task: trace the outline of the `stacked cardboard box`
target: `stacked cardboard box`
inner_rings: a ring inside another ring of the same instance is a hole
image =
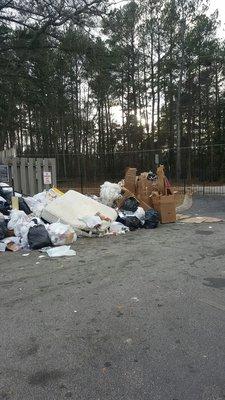
[[[157,188],[156,184],[151,181],[147,179],[148,173],[143,173],[138,177],[137,184],[137,197],[138,199],[143,201],[151,207],[153,207],[153,205],[151,195],[153,191],[157,190]]]
[[[136,177],[137,169],[135,168],[128,168],[125,175],[124,185],[126,189],[135,194],[136,190]]]
[[[168,181],[164,173],[164,166],[160,165],[157,170],[157,174],[158,178],[156,181],[152,181],[148,180],[148,172],[141,173],[137,178],[136,173],[137,172],[136,168],[128,168],[125,175],[124,185],[126,192],[133,196],[137,198],[141,206],[146,210],[150,208],[153,208],[159,212],[160,214],[161,223],[166,223],[175,222],[176,220],[175,198],[174,197],[172,188],[168,186]]]

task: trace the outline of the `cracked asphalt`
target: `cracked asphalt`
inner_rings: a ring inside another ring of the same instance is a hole
[[[22,253],[7,253],[0,255],[0,399],[15,400],[59,400],[63,399],[96,400],[225,400],[225,348],[224,343],[225,319],[225,223],[191,225],[180,222],[175,224],[164,225],[153,231],[144,230],[129,233],[123,236],[94,239],[79,239],[74,246],[78,255],[72,258],[58,259],[39,258],[41,253],[35,251],[25,258]],[[209,196],[202,198],[196,197],[192,209],[186,213],[225,217],[225,197]]]

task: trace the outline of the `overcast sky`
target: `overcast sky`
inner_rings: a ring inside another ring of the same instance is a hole
[[[225,0],[211,0],[210,11],[211,12],[215,11],[217,8],[219,12],[219,18],[221,21],[221,27],[219,31],[219,35],[225,37]]]

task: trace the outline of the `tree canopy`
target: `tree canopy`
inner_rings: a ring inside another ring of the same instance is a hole
[[[95,169],[113,175],[113,171],[118,170],[126,163],[145,161],[151,163],[155,152],[160,152],[161,161],[166,161],[178,178],[185,174],[190,178],[196,174],[195,162],[200,159],[203,168],[225,170],[225,43],[217,37],[218,17],[217,13],[210,16],[204,0],[132,0],[114,5],[102,0],[1,0],[0,12],[0,149],[17,146],[19,153],[26,155],[59,157],[61,174],[68,177],[75,166],[71,160],[77,154],[79,170],[81,160],[85,159],[87,170],[91,173],[95,162]]]

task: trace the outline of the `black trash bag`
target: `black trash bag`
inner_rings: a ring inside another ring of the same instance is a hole
[[[130,229],[130,231],[133,231],[137,229],[142,228],[142,224],[140,220],[140,219],[135,216],[127,216],[123,221],[122,223]]]
[[[135,212],[137,209],[139,205],[139,203],[134,197],[130,197],[126,199],[125,200],[121,208],[126,211]]]
[[[116,222],[119,222],[125,225],[125,215],[123,218],[118,215],[116,219]]]
[[[29,245],[32,250],[40,249],[44,247],[52,246],[52,244],[50,238],[46,229],[44,225],[35,225],[29,229],[28,236],[28,241]]]
[[[4,239],[6,237],[7,229],[7,225],[5,221],[6,220],[0,219],[0,240]]]
[[[23,211],[28,215],[32,213],[29,207],[25,201],[22,197],[19,197],[19,210]]]
[[[145,211],[145,221],[144,228],[149,229],[154,229],[158,226],[159,222],[159,213],[156,211],[152,209]]]
[[[148,173],[147,179],[151,181],[153,181],[157,179],[157,175],[155,174],[151,171]]]
[[[13,188],[9,186],[0,186],[0,196],[4,198],[7,202],[8,203],[10,204],[11,203],[11,199],[13,195]]]
[[[0,201],[0,212],[4,215],[9,215],[10,213],[11,208],[9,203],[6,201],[7,202]]]

